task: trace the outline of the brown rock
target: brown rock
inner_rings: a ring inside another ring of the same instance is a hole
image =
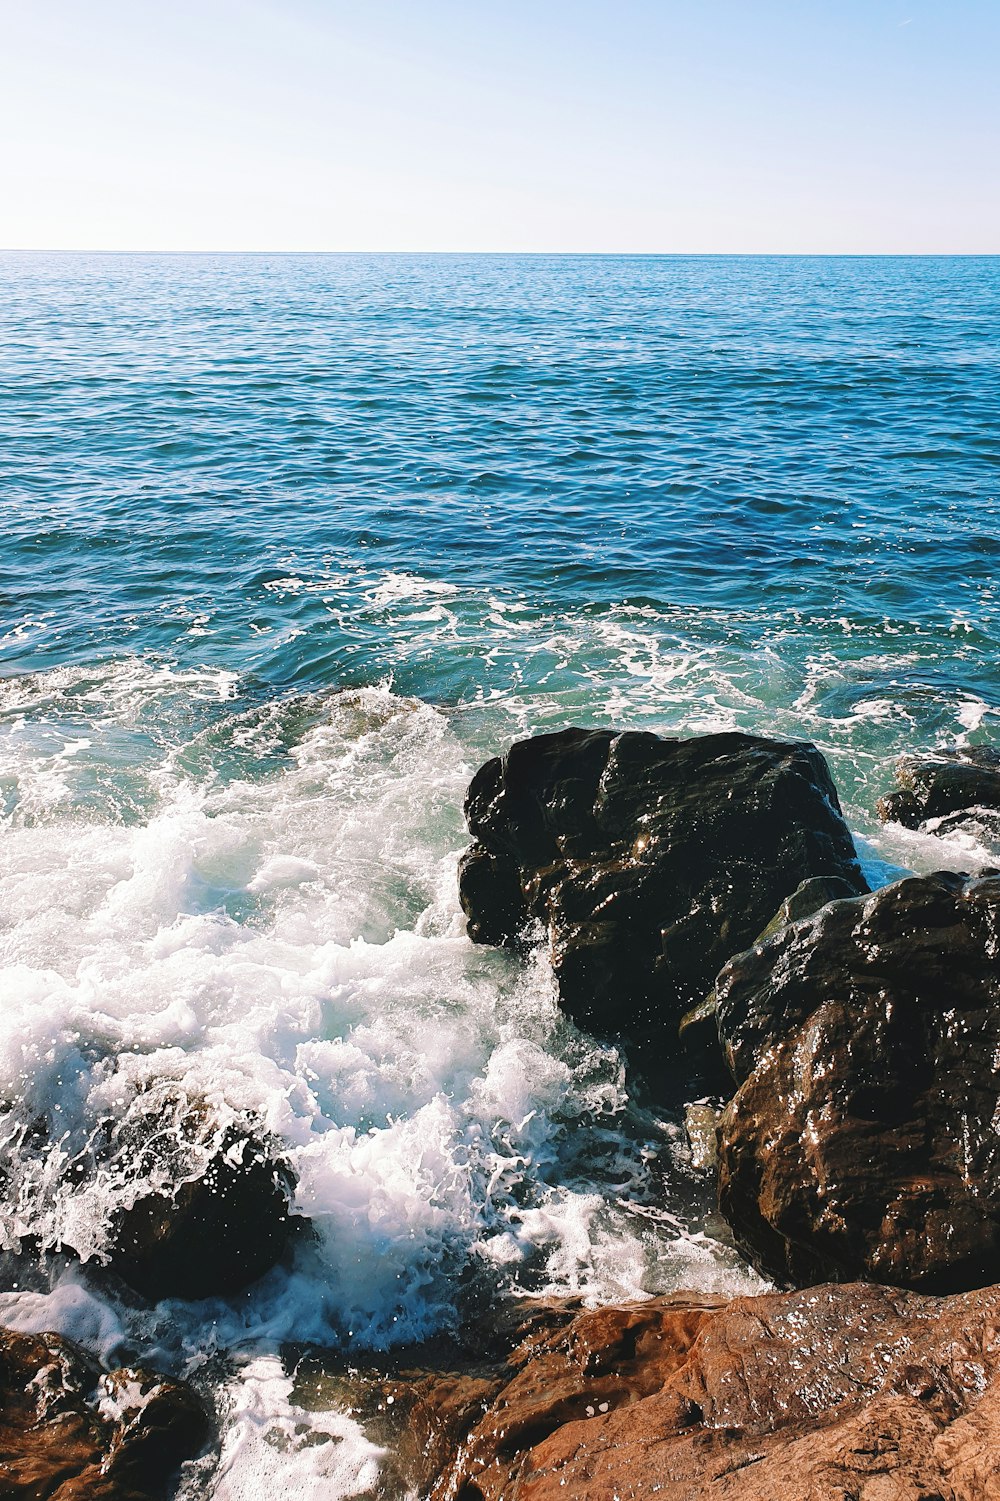
[[[210,1431],[208,1416],[192,1391],[183,1384],[140,1370],[123,1369],[104,1374],[79,1348],[53,1334],[32,1336],[0,1329],[0,1494],[4,1501],[150,1501],[165,1494],[180,1464],[204,1446]]]
[[[504,1381],[429,1494],[433,1501],[761,1501],[994,1501],[1000,1493],[1000,1287],[942,1300],[857,1284],[700,1305],[664,1301],[578,1314],[567,1327],[530,1339],[511,1354]]]
[[[721,1118],[719,1131],[720,1205],[744,1251],[770,1276],[795,1282],[861,1277],[938,1293],[989,1284],[1000,1265],[1000,1141],[995,1128],[1000,1102],[1000,973],[996,962],[1000,927],[1000,877],[975,881],[946,873],[898,882],[866,898],[834,903],[731,962],[719,976],[716,999],[720,1033],[740,1088]]]

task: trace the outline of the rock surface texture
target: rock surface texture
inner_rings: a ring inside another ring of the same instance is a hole
[[[0,1329],[0,1494],[4,1501],[150,1501],[165,1496],[180,1464],[203,1448],[210,1434],[209,1418],[194,1393],[185,1385],[140,1370],[122,1369],[104,1374],[79,1348],[53,1334],[33,1336]]]
[[[721,1118],[719,1132],[720,1204],[742,1248],[769,1276],[798,1283],[858,1277],[935,1292],[960,1291],[992,1282],[1000,1262],[1000,876],[977,880],[941,873],[900,881],[865,898],[836,902],[728,963],[717,980],[717,1014],[724,1047],[740,1088]]]
[[[799,883],[816,876],[839,877],[853,893],[867,890],[826,764],[815,747],[730,733],[673,741],[647,733],[570,730],[522,741],[478,771],[469,789],[465,811],[474,842],[460,865],[460,895],[474,941],[516,946],[535,922],[548,932],[562,1007],[580,1024],[599,1031],[663,1037],[665,1025],[674,1030],[685,1010],[705,997],[725,959],[749,945]]]
[[[665,1300],[580,1313],[528,1334],[492,1378],[463,1386],[454,1377],[417,1373],[386,1388],[407,1409],[406,1427],[433,1431],[427,1415],[440,1412],[455,1457],[435,1474],[441,1450],[433,1441],[414,1446],[409,1482],[433,1501],[799,1501],[992,1501],[1000,1494],[1000,1288],[940,1300],[856,1283],[712,1304]]]

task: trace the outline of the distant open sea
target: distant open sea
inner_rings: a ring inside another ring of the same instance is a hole
[[[524,733],[574,724],[641,726],[669,735],[733,728],[814,741],[827,755],[872,876],[987,860],[975,843],[880,828],[873,810],[902,751],[1000,742],[1000,258],[198,256],[0,255],[0,1129],[18,1210],[0,1237],[72,1245],[89,1260],[5,1272],[0,1323],[62,1329],[113,1361],[128,1352],[196,1376],[208,1351],[225,1430],[219,1468],[187,1475],[187,1494],[236,1501],[273,1490],[269,1467],[296,1496],[349,1497],[371,1488],[379,1457],[347,1417],[299,1413],[280,1353],[285,1341],[384,1347],[453,1325],[471,1286],[620,1298],[687,1285],[726,1291],[761,1285],[726,1244],[674,1121],[634,1098],[615,1047],[581,1035],[556,1013],[548,967],[470,945],[456,899],[464,788],[474,768]],[[136,1187],[110,1174],[71,1187],[23,1140],[27,1121],[77,1151],[107,1116],[164,1079],[187,1096],[248,1113],[285,1144],[319,1239],[236,1302],[144,1308],[121,1302],[98,1271],[110,1214]]]

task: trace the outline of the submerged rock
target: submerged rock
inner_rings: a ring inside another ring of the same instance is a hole
[[[202,1449],[210,1435],[209,1417],[193,1391],[183,1384],[146,1371],[124,1368],[106,1374],[76,1346],[54,1334],[28,1335],[0,1328],[0,1493],[6,1501],[149,1501],[166,1495],[179,1465]]]
[[[472,780],[465,812],[475,842],[460,863],[460,895],[474,942],[518,945],[534,922],[548,931],[561,1005],[579,1024],[601,1032],[664,1036],[705,995],[725,960],[753,941],[784,899],[809,877],[836,877],[853,893],[867,890],[826,764],[814,746],[730,733],[673,741],[649,733],[571,730],[516,742],[505,756],[488,762]]]
[[[363,1426],[367,1439],[384,1450],[378,1496],[386,1501],[417,1496],[425,1499],[432,1484],[453,1464],[466,1437],[507,1384],[520,1347],[527,1351],[570,1323],[583,1307],[580,1298],[550,1299],[531,1298],[495,1304],[454,1332],[418,1346],[387,1352],[311,1349],[297,1355],[291,1401],[309,1412],[346,1411]]]
[[[456,1426],[455,1381],[441,1372],[412,1375],[404,1395],[426,1425],[438,1405],[452,1439],[452,1459],[435,1475],[440,1449],[425,1445],[426,1465],[409,1476],[416,1490],[436,1501],[652,1501],[839,1501],[849,1496],[890,1501],[988,1501],[1000,1494],[1000,1352],[995,1333],[1000,1315],[1000,1288],[939,1300],[861,1284],[733,1300],[666,1299],[583,1312],[548,1329],[535,1327],[463,1409]]]
[[[742,1249],[770,1276],[795,1282],[858,1277],[931,1291],[955,1291],[984,1285],[995,1279],[1000,1258],[1000,878],[972,879],[941,873],[900,881],[866,898],[835,902],[813,917],[780,930],[770,941],[732,960],[718,977],[717,1002],[720,1033],[740,1089],[720,1119],[720,1205]]]
[[[281,1257],[294,1224],[288,1208],[294,1180],[289,1168],[262,1140],[235,1124],[225,1128],[200,1172],[163,1190],[144,1195],[115,1217],[110,1266],[121,1279],[152,1302],[168,1297],[194,1299],[234,1294],[263,1276]]]
[[[238,1292],[268,1271],[281,1256],[292,1232],[308,1223],[289,1212],[296,1179],[280,1145],[249,1112],[236,1112],[220,1101],[188,1096],[174,1081],[156,1081],[133,1092],[119,1117],[109,1116],[60,1138],[42,1116],[21,1120],[12,1106],[0,1120],[4,1127],[0,1161],[0,1187],[9,1208],[6,1223],[0,1225],[0,1248],[29,1259],[57,1252],[108,1268],[142,1296],[155,1302],[166,1297],[197,1299]]]
[[[684,1124],[689,1146],[691,1166],[695,1171],[706,1172],[714,1169],[717,1162],[717,1140],[718,1112],[713,1106],[705,1102],[694,1102],[685,1107]]]
[[[966,815],[973,809],[1000,810],[1000,752],[986,747],[964,747],[921,757],[904,757],[897,763],[896,774],[898,789],[879,799],[877,806],[881,820],[898,822],[909,828],[919,828],[929,820],[943,819],[951,815]]]

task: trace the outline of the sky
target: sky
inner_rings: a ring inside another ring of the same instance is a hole
[[[1000,0],[352,0],[0,0],[0,247],[101,250],[1000,253]]]

